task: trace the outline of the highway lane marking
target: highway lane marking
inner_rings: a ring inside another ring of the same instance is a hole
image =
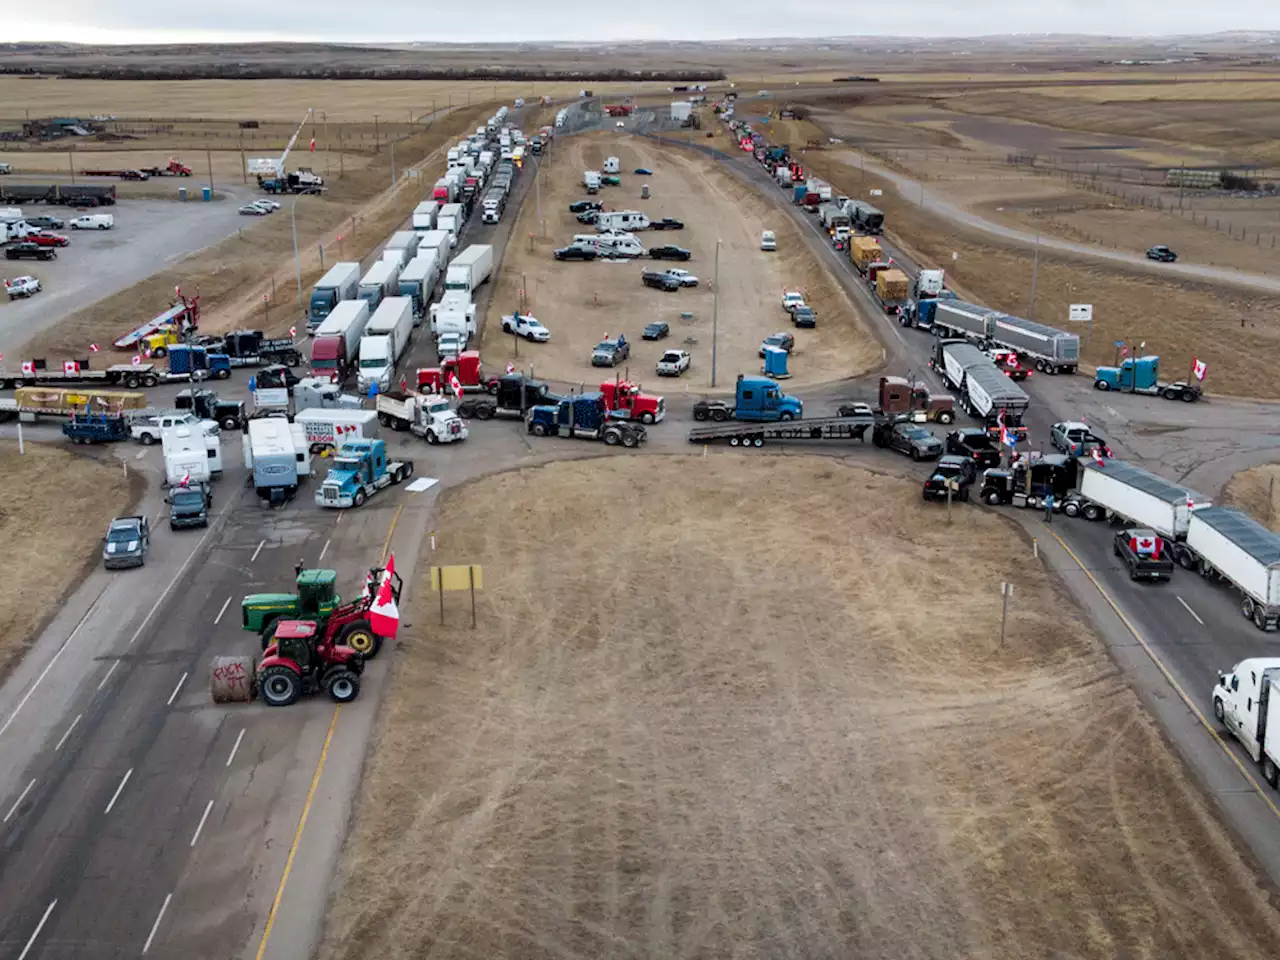
[[[12,817],[28,794],[34,786],[37,781],[33,778],[19,796],[0,823],[7,823]]]
[[[118,660],[112,664],[107,673],[100,682],[97,688],[100,692],[101,691],[119,665],[120,661]]]
[[[216,524],[210,527],[196,544],[192,551],[148,612],[146,616],[128,642],[130,646],[135,642],[184,573],[189,564],[199,552],[216,528]]]
[[[0,728],[0,737],[4,734],[34,693],[92,613],[100,599],[106,593],[107,585],[103,589],[95,599],[71,633],[55,653],[32,685]]]
[[[162,507],[155,516],[153,520],[153,526],[158,525],[163,516],[164,512],[164,508]]]
[[[62,747],[82,718],[82,714],[78,714],[64,733],[55,747],[55,752],[59,751]]]
[[[230,767],[245,735],[246,730],[242,729],[236,739],[225,765],[226,767]]]
[[[1279,820],[1280,808],[1264,788],[1246,767],[1216,728],[1212,726],[1197,705],[1187,694],[1163,662],[1110,595],[1056,532],[1048,531],[1077,565],[1107,602],[1201,725],[1250,784],[1255,792]]]
[[[166,895],[159,912],[142,949],[142,954],[146,954],[149,950],[151,946],[172,898],[173,894],[170,893]]]
[[[320,553],[319,557],[318,562],[322,562],[325,556],[330,545],[330,539],[326,539],[326,541]]]
[[[337,705],[334,710],[328,730],[290,849],[282,876],[267,918],[265,929],[254,960],[262,960],[267,946],[286,886],[324,767],[342,705]]]
[[[218,625],[228,606],[232,599],[229,595],[228,597],[220,609],[214,621],[213,620],[214,625]]]
[[[188,672],[184,672],[175,686],[165,706],[171,706],[178,695],[180,690],[188,677]]]
[[[130,768],[125,774],[104,811],[104,815],[110,813],[130,778],[134,769]]]
[[[251,558],[251,562],[255,562],[259,554],[265,544],[265,539],[260,541]]]
[[[1204,622],[1181,596],[1175,595],[1177,600],[1196,621],[1202,626],[1204,626]]]
[[[18,960],[25,960],[32,947],[47,921],[54,908],[56,907],[58,901],[56,898],[50,903],[18,958]]]
[[[403,503],[397,506],[385,540],[382,555],[382,560],[384,565],[389,554],[390,543],[403,509]]]
[[[189,846],[194,847],[198,841],[203,828],[214,804],[214,800],[209,800],[203,814],[191,839]]]

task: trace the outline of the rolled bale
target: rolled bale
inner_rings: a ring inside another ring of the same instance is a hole
[[[241,702],[251,702],[256,692],[255,660],[251,657],[243,656],[219,656],[212,659],[210,688],[214,703]]]

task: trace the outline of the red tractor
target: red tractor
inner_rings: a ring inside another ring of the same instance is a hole
[[[317,624],[313,621],[283,620],[276,625],[273,641],[266,649],[257,669],[258,689],[268,706],[287,706],[299,699],[304,693],[324,691],[337,703],[350,702],[358,696],[365,658],[350,646],[334,643],[336,616],[333,616],[322,638],[317,638]]]

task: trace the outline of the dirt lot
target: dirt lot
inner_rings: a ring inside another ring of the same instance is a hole
[[[8,554],[4,578],[0,578],[0,679],[19,661],[39,630],[87,566],[100,562],[100,541],[111,518],[124,512],[139,493],[115,462],[100,462],[52,445],[27,442],[23,456],[18,454],[16,443],[7,439],[0,451],[0,542],[6,543]]]
[[[1267,464],[1238,473],[1229,481],[1223,492],[1222,504],[1246,511],[1258,521],[1276,531],[1280,531],[1280,464]]]
[[[499,315],[511,312],[523,288],[527,306],[553,333],[550,344],[520,344],[521,362],[532,362],[539,375],[566,382],[598,382],[603,370],[590,368],[591,348],[606,334],[624,333],[633,344],[630,366],[656,390],[653,366],[665,348],[686,348],[693,354],[693,367],[683,379],[693,388],[710,385],[715,243],[720,238],[717,386],[732,385],[737,374],[759,372],[758,348],[763,336],[792,326],[779,304],[783,289],[802,289],[820,317],[817,330],[799,330],[790,368],[796,383],[827,381],[868,371],[882,360],[882,350],[833,278],[804,246],[795,227],[766,200],[739,185],[707,158],[640,138],[603,133],[566,138],[542,172],[541,203],[547,236],[538,239],[537,203],[526,202],[503,261],[481,344],[486,355],[502,361],[513,356],[512,340],[500,332]],[[639,233],[645,247],[674,243],[694,252],[691,262],[556,262],[552,250],[568,243],[573,235],[595,233],[567,211],[570,202],[586,197],[581,184],[582,170],[599,169],[607,156],[619,157],[623,186],[602,188],[606,209],[641,209],[651,217],[674,216],[686,224],[685,230]],[[701,285],[671,293],[644,287],[639,280],[643,268],[682,267],[698,277]],[[665,341],[646,343],[639,338],[644,325],[657,319],[670,322],[673,334]],[[763,229],[778,233],[778,253],[763,253],[758,246]],[[651,200],[639,200],[641,182],[651,185]],[[653,176],[634,176],[637,166],[653,170]],[[691,322],[680,319],[683,312],[693,313]]]
[[[1083,622],[1002,519],[978,508],[959,509],[951,528],[915,485],[816,457],[601,459],[496,475],[447,496],[436,528],[441,561],[486,564],[476,631],[469,628],[461,595],[439,629],[428,586],[419,584],[421,631],[401,650],[320,958],[722,956],[867,957],[1271,957],[1280,923],[1263,880],[1247,864]],[[607,523],[583,523],[582,505],[617,487]],[[999,646],[1000,581],[1017,584],[1006,642]],[[961,548],[964,564],[942,562]]]

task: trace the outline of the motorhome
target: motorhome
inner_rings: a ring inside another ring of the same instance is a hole
[[[650,221],[647,215],[639,211],[629,210],[621,211],[600,212],[596,215],[595,226],[600,233],[612,232],[625,232],[648,229],[650,225]]]

